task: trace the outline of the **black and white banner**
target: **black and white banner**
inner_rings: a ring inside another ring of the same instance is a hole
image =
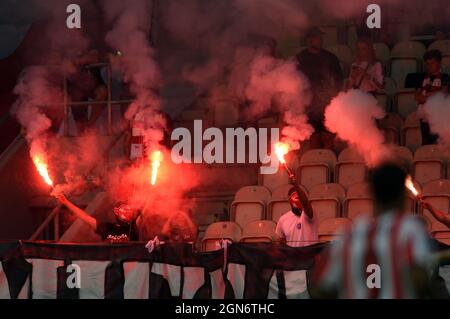
[[[73,299],[169,299],[173,298],[194,299],[235,299],[309,298],[310,279],[316,258],[327,244],[322,244],[299,248],[282,247],[269,244],[232,244],[225,249],[206,253],[193,253],[191,245],[163,245],[149,254],[143,243],[115,244],[62,244],[35,242],[0,242],[0,299],[40,299],[44,298]],[[441,266],[440,273],[450,287],[450,262]]]

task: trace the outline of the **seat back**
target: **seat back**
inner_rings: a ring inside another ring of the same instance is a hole
[[[384,43],[378,42],[380,43],[374,43],[373,45],[376,57],[379,60],[384,64],[389,60],[391,54],[390,51],[389,47]]]
[[[202,240],[202,251],[212,251],[217,249],[217,243],[223,239],[227,239],[237,243],[240,239],[242,234],[241,228],[236,223],[232,222],[215,222],[217,223],[210,224],[205,231],[205,234]]]
[[[438,40],[436,41],[435,41],[429,45],[428,50],[437,50],[441,51],[442,55],[450,55],[450,40]]]
[[[416,41],[405,41],[395,44],[391,51],[391,56],[402,57],[414,57],[418,59],[421,59],[426,51],[426,47],[420,42]]]
[[[341,213],[341,207],[345,197],[345,189],[341,185],[334,183],[328,183],[314,186],[311,190],[309,195],[309,199],[313,209],[314,214],[318,223],[319,223],[326,219],[340,217]]]
[[[413,155],[411,151],[406,147],[402,146],[393,146],[392,145],[391,150],[394,156],[394,160],[400,165],[405,168],[409,171],[413,161]]]
[[[409,73],[415,73],[419,71],[419,65],[418,61],[414,58],[398,58],[392,59],[391,57],[391,65],[390,63],[391,71],[391,77],[396,81],[398,87],[403,89],[406,77]]]
[[[364,215],[368,215],[373,216],[374,209],[372,197],[369,184],[364,182],[362,183],[357,183],[352,185],[348,188],[347,193],[346,199],[344,203],[344,212],[343,216],[353,220],[358,217]]]
[[[272,221],[266,220],[261,220],[257,221],[253,221],[245,226],[242,232],[241,242],[271,242],[275,240],[275,235],[276,223]]]
[[[341,236],[343,231],[351,228],[352,222],[349,218],[333,218],[327,219],[321,222],[318,227],[318,236],[320,242],[324,242],[334,240]]]
[[[271,199],[271,194],[270,190],[263,186],[255,185],[251,185],[253,186],[245,186],[241,188],[236,192],[235,197],[235,201],[260,201],[267,202]]]
[[[362,182],[366,180],[368,170],[366,165],[361,155],[353,149],[347,148],[342,151],[339,155],[338,160],[335,171],[335,182],[340,184],[346,188],[355,183]]]
[[[414,168],[413,166],[414,179],[422,185],[430,181],[440,179],[444,177],[445,171],[445,161],[446,159],[444,155],[436,145],[426,145],[418,148],[414,154]]]
[[[397,92],[396,97],[397,112],[402,116],[402,118],[406,119],[408,115],[412,113],[417,111],[417,103],[415,99],[415,90],[413,89],[404,89]]]
[[[422,144],[422,139],[420,127],[419,122],[416,117],[416,112],[412,112],[414,113],[409,114],[405,120],[404,125],[402,131],[402,144],[408,148],[412,151],[414,151],[419,148]]]
[[[323,149],[314,149],[306,152],[302,155],[299,166],[297,170],[297,178],[300,184],[306,187],[308,190],[315,185],[326,183],[331,181],[331,175],[335,165],[336,161],[336,156],[331,150]]]
[[[213,111],[214,121],[215,125],[219,127],[226,127],[230,126],[235,125],[239,122],[239,105],[236,100],[230,99],[218,99],[213,102],[214,106],[213,108],[214,112]]]

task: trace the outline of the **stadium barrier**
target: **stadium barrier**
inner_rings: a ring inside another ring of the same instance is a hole
[[[188,299],[231,298],[309,298],[310,278],[317,257],[328,243],[299,248],[283,247],[271,244],[232,244],[225,249],[204,253],[194,253],[191,245],[181,244],[166,244],[149,253],[145,247],[145,243],[100,244],[68,244],[41,242],[12,241],[0,243],[0,298],[5,299],[49,298],[68,299],[104,298],[109,299],[153,299],[184,298]],[[450,259],[441,265],[440,271],[450,291]],[[450,247],[441,245],[439,250],[448,251]]]

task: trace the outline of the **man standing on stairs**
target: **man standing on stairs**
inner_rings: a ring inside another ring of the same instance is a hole
[[[305,192],[299,187],[294,176],[290,176],[290,180],[293,186],[288,192],[288,198],[291,206],[291,210],[281,216],[277,224],[275,232],[281,241],[292,247],[301,247],[311,245],[318,242],[317,226],[312,207]]]
[[[95,232],[101,236],[102,240],[112,242],[116,242],[139,241],[139,234],[138,227],[140,223],[140,214],[138,210],[134,209],[129,205],[125,203],[120,203],[114,207],[113,212],[115,216],[115,222],[105,222],[99,221],[75,205],[62,194],[57,194],[56,197],[60,203],[66,206],[71,212],[90,226]]]

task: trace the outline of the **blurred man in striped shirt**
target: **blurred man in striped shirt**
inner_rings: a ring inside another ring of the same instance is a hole
[[[314,276],[317,288],[315,294],[320,297],[370,299],[375,298],[419,298],[432,296],[430,281],[433,267],[430,263],[431,244],[424,225],[420,219],[404,211],[406,193],[405,182],[406,174],[401,168],[390,164],[384,164],[373,171],[371,183],[375,205],[375,218],[362,217],[354,221],[352,229],[344,230],[342,238],[333,243],[318,262],[317,272]]]

